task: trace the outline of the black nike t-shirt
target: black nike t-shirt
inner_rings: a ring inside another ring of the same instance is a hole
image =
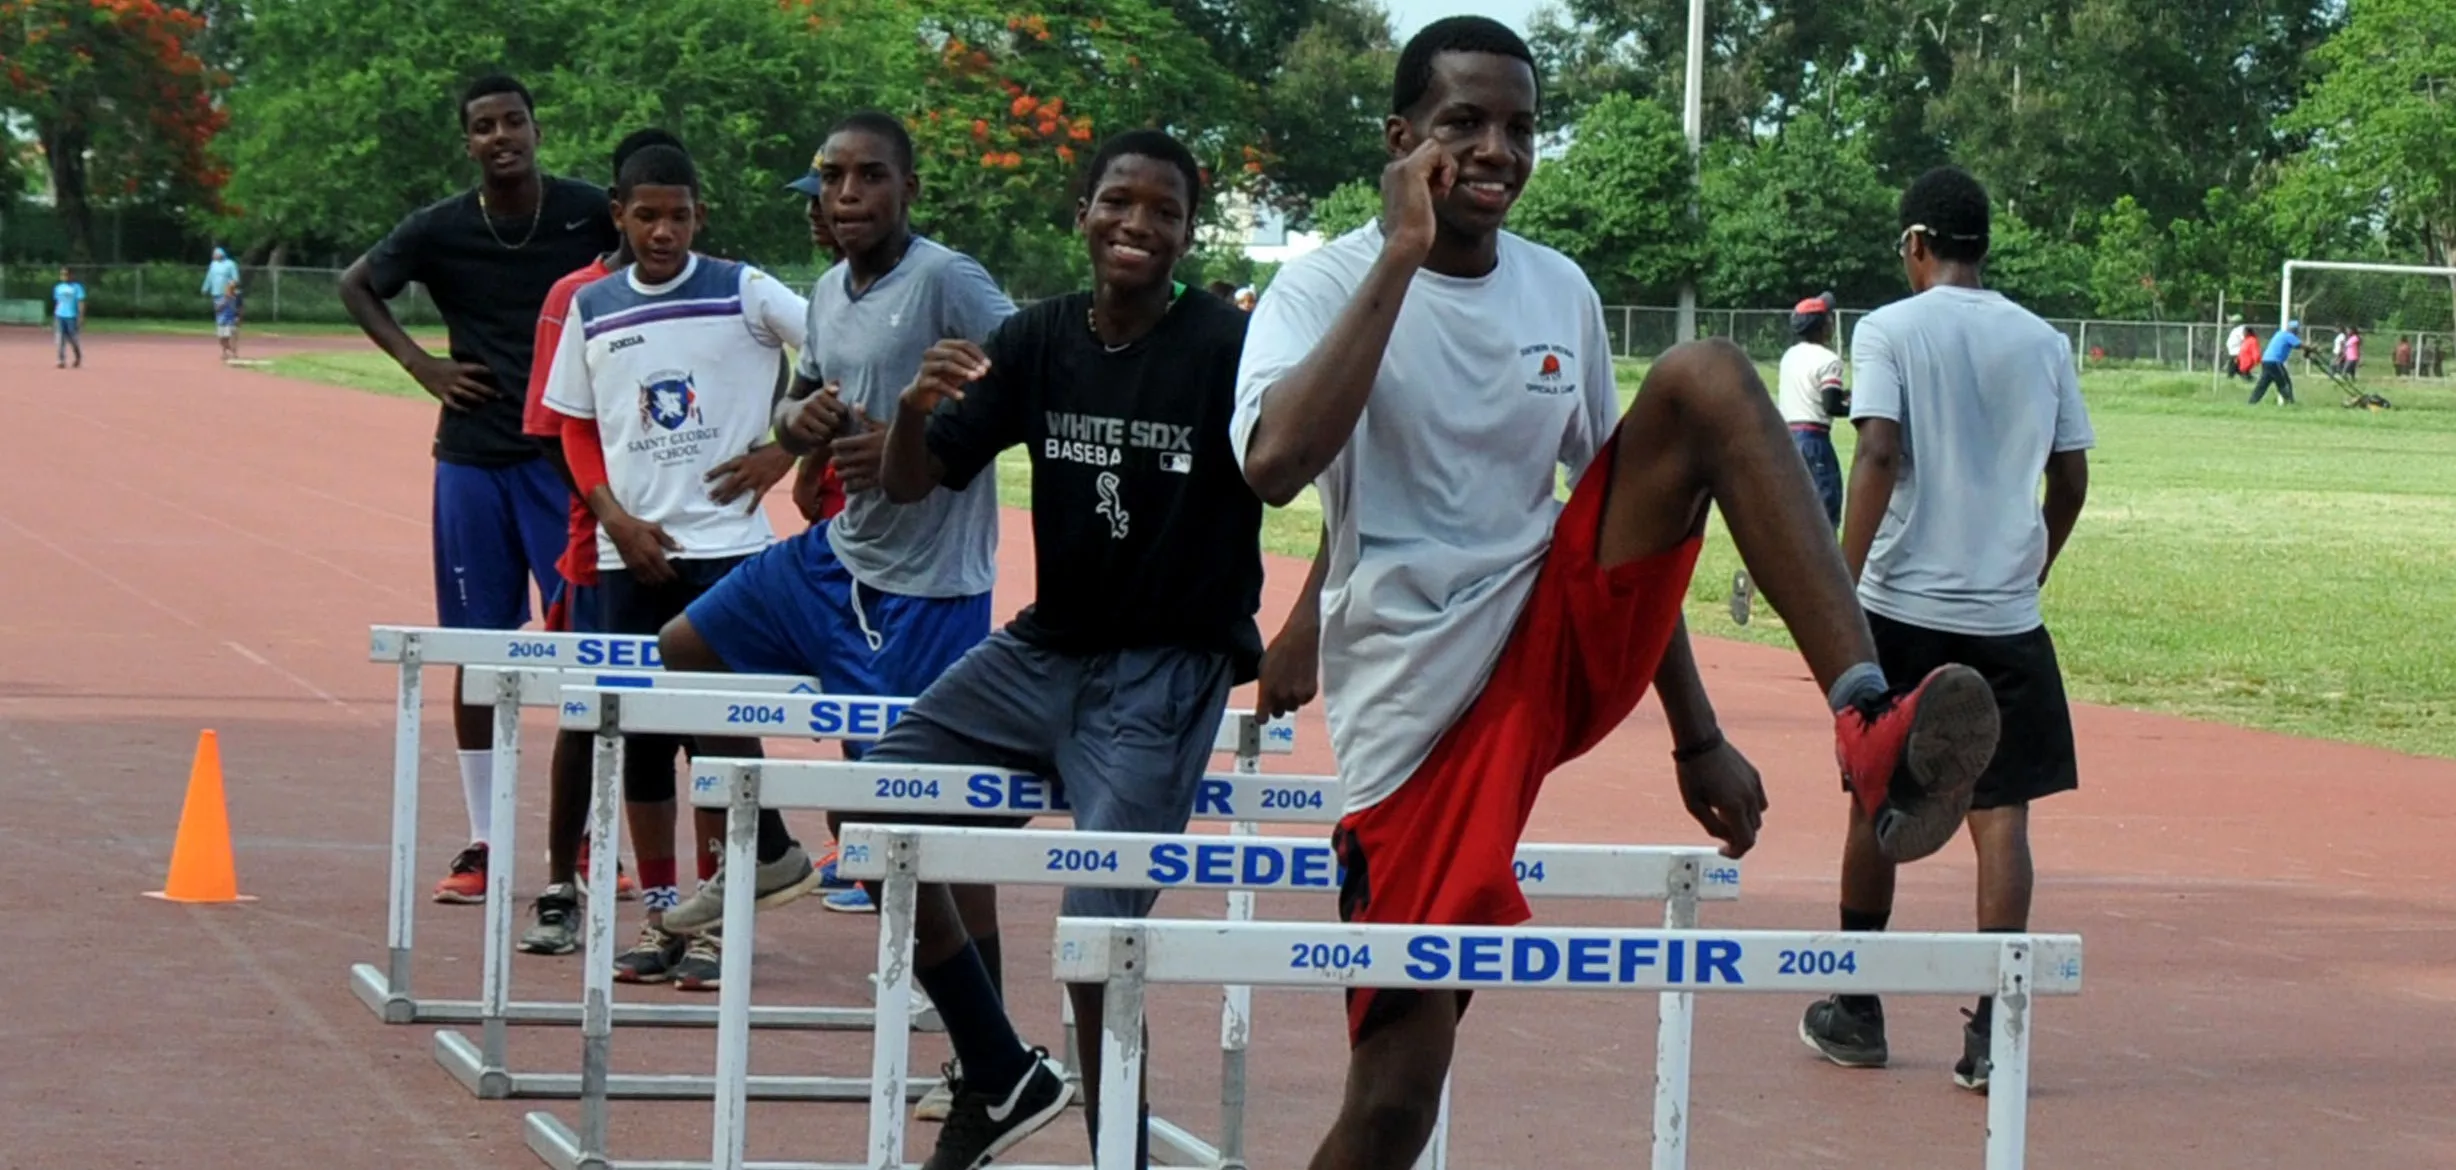
[[[1051,298],[1011,315],[983,344],[992,370],[959,401],[944,402],[930,420],[926,442],[945,469],[944,487],[961,490],[1007,447],[1024,443],[1031,457],[1036,599],[1008,628],[1019,639],[1065,653],[1094,654],[1117,649],[1170,646],[1229,654],[1239,683],[1254,679],[1263,647],[1256,622],[1263,574],[1259,544],[1263,504],[1247,484],[1230,446],[1228,433],[1247,315],[1205,291],[1188,289],[1150,333],[1114,354],[1089,330],[1089,292]]]
[[[366,255],[374,291],[389,301],[414,282],[424,286],[447,325],[451,359],[486,366],[496,395],[472,411],[441,409],[432,453],[440,462],[507,467],[539,456],[540,446],[522,433],[522,417],[538,318],[549,290],[561,278],[615,249],[619,241],[606,188],[571,179],[548,177],[531,236],[532,217],[494,218],[491,228],[473,189],[412,212]]]

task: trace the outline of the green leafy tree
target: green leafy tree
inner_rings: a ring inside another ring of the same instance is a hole
[[[2018,214],[2000,206],[1992,214],[1990,248],[1985,270],[1986,284],[2042,316],[2075,317],[2088,315],[2094,303],[2091,250],[2057,233],[2050,233],[2034,227]]]
[[[1312,229],[1327,239],[1346,234],[1374,220],[1381,213],[1383,201],[1377,171],[1372,179],[1352,179],[1336,187],[1313,206],[1312,213]]]
[[[1856,143],[1839,137],[1835,127],[1816,114],[1789,123],[1781,134],[1751,145],[1730,143],[1713,149],[1702,179],[1708,262],[1700,293],[1708,304],[1733,307],[1787,305],[1805,295],[1830,288],[1846,304],[1882,303],[1898,294],[1900,276],[1890,233],[1896,198]]]
[[[1616,93],[1598,100],[1586,111],[1564,156],[1539,164],[1511,218],[1513,230],[1577,259],[1606,301],[1639,302],[1667,296],[1702,268],[1704,231],[1690,208],[1695,189],[1685,138],[1675,117],[1660,105]]]
[[[2350,6],[2350,20],[2316,52],[2323,76],[2284,120],[2286,128],[2310,135],[2310,159],[2358,189],[2378,192],[2388,217],[2417,229],[2438,258],[2456,257],[2456,7],[2441,0],[2367,0]]]
[[[1385,162],[1384,127],[1396,54],[1389,17],[1373,0],[1336,0],[1320,6],[1316,17],[1288,44],[1283,60],[1264,86],[1260,116],[1263,156],[1253,160],[1255,172],[1266,177],[1268,196],[1291,215],[1292,227],[1306,228],[1313,203],[1360,174],[1376,174]]]

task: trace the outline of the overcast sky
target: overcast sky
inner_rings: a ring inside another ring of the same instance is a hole
[[[1460,14],[1486,15],[1505,23],[1523,36],[1529,32],[1533,14],[1546,0],[1384,0],[1393,18],[1395,37],[1401,43],[1427,23],[1446,16]]]

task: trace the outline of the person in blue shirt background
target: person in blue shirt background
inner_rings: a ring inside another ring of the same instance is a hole
[[[85,312],[86,291],[83,285],[74,280],[71,270],[63,266],[60,273],[60,281],[52,289],[58,368],[69,368],[69,357],[73,349],[76,367],[82,366],[82,349],[79,337]]]
[[[2260,377],[2250,397],[2250,404],[2256,405],[2261,401],[2272,382],[2277,385],[2281,404],[2290,405],[2294,403],[2293,385],[2287,363],[2295,350],[2303,344],[2298,320],[2292,320],[2271,339],[2263,355]]]

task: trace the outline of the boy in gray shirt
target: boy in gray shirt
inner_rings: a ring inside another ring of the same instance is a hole
[[[1961,662],[1981,672],[1993,693],[2002,728],[1992,757],[1977,781],[1966,818],[1978,862],[1978,930],[2020,933],[2028,928],[2033,876],[2027,829],[2028,803],[2078,786],[2073,732],[2056,650],[2040,614],[2040,589],[2083,509],[2093,434],[2067,341],[2047,323],[1980,282],[1991,230],[1988,196],[1977,180],[1955,168],[1940,168],[1917,179],[1902,196],[1900,251],[1914,295],[1868,315],[1852,336],[1855,370],[1851,417],[1859,432],[1842,543],[1887,677],[1915,677],[1943,662]],[[1801,1024],[1802,1039],[1835,1064],[1880,1067],[1889,1057],[1878,997],[1842,995],[1813,1003]],[[1892,910],[1896,865],[1880,852],[1870,819],[1855,810],[1843,854],[1839,910],[1843,931],[1882,931]],[[1988,1085],[1992,998],[1982,998],[1964,1028],[1964,1053],[1953,1074],[1960,1087],[1983,1093]]]
[[[909,135],[892,116],[866,111],[845,117],[830,131],[809,175],[790,186],[818,203],[843,259],[819,277],[809,301],[808,342],[777,415],[778,440],[795,455],[830,457],[846,495],[843,511],[740,565],[662,631],[659,648],[668,669],[816,675],[831,693],[900,697],[916,695],[989,633],[998,523],[995,475],[985,474],[963,491],[934,493],[928,501],[898,508],[878,492],[877,477],[886,425],[931,344],[950,338],[980,342],[1015,308],[978,262],[911,232],[908,206],[919,190]],[[758,904],[779,906],[819,886],[827,875],[788,841],[761,840]],[[721,875],[664,915],[664,928],[678,937],[712,932],[723,916]],[[967,920],[995,944],[994,901],[978,887]],[[858,888],[847,888],[832,909],[871,910]]]

